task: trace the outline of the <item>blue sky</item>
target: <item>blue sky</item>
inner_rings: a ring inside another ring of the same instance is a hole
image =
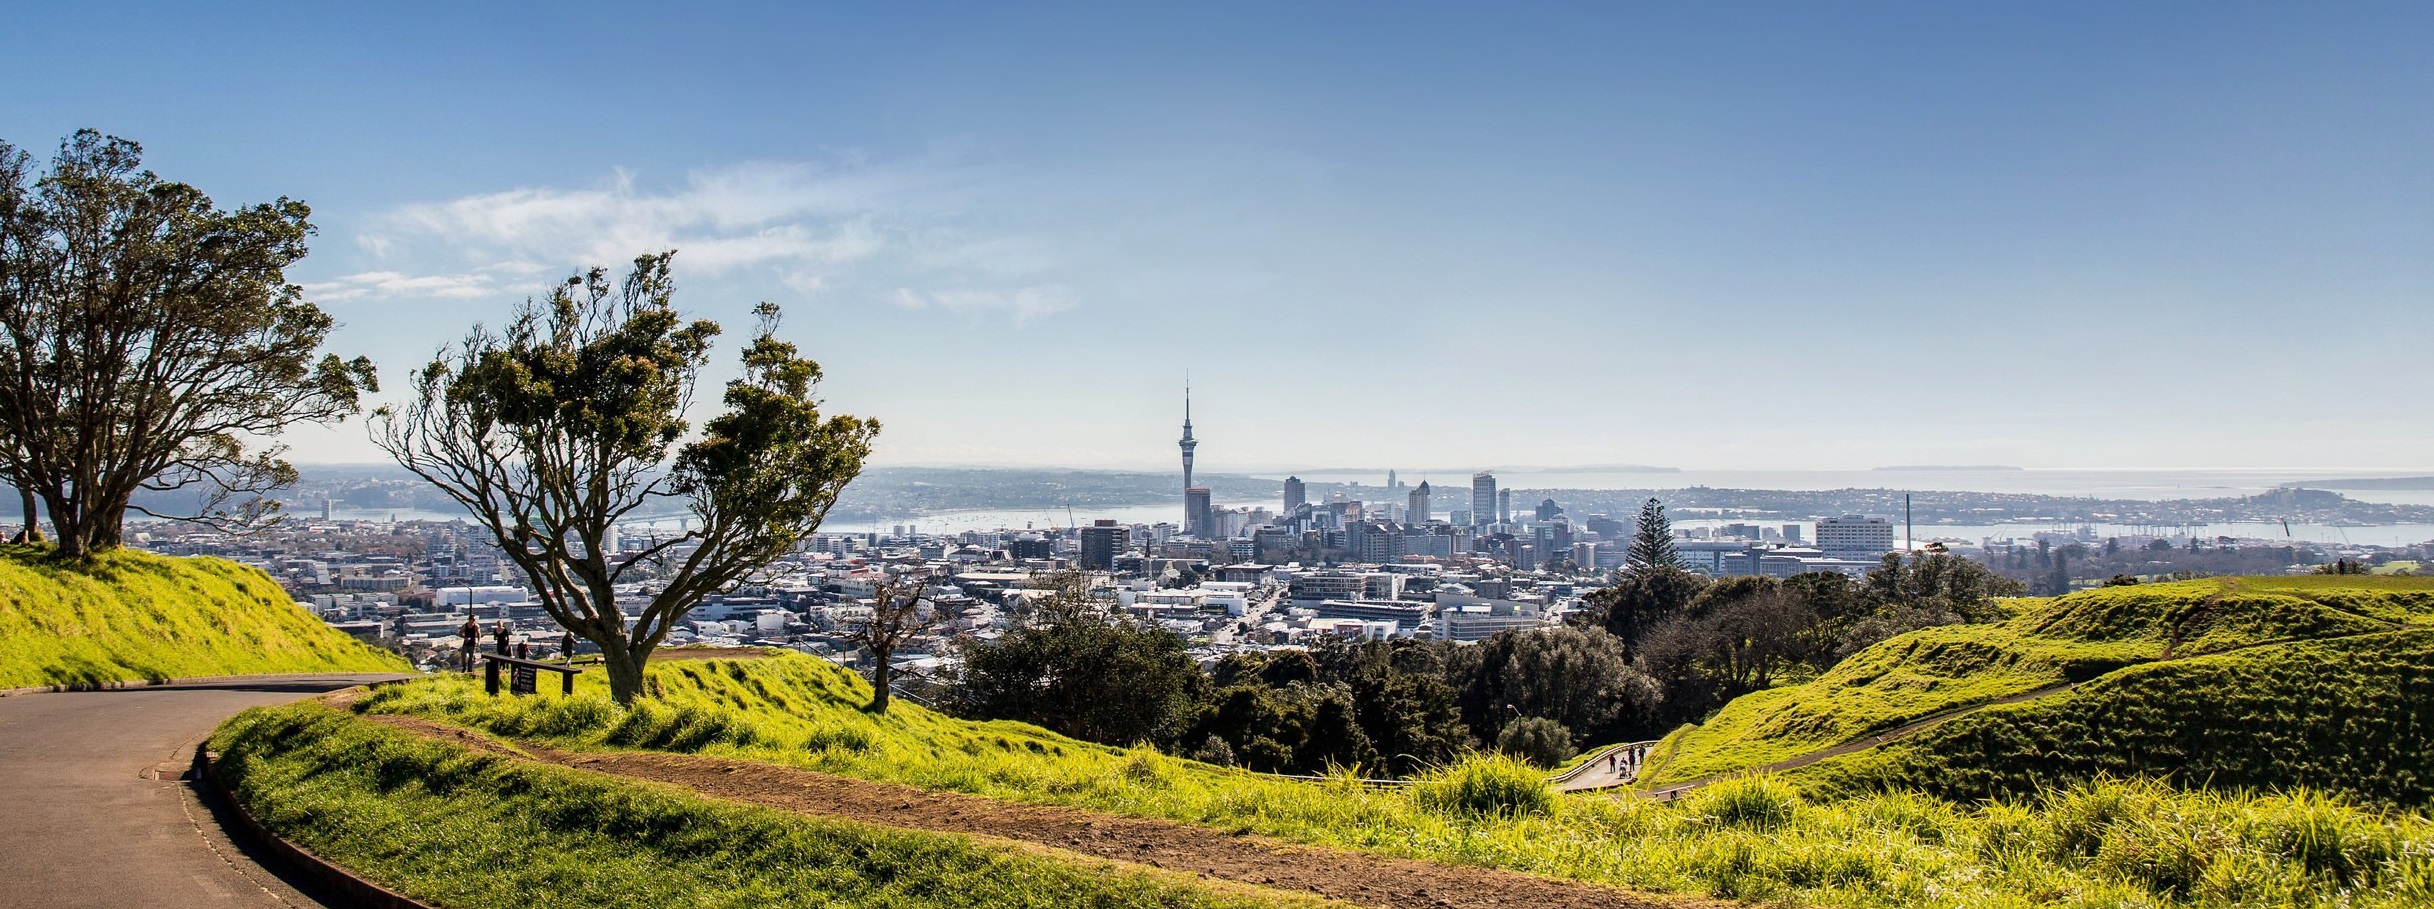
[[[87,125],[146,143],[150,165],[234,205],[288,194],[316,208],[317,251],[291,275],[345,323],[332,347],[375,357],[388,379],[571,269],[674,246],[684,306],[741,330],[755,301],[782,303],[791,335],[828,368],[831,406],[883,419],[882,463],[1167,467],[1173,460],[1178,386],[1192,373],[1203,470],[1347,466],[1631,463],[1762,470],[1960,462],[2062,467],[2434,468],[2434,28],[2434,5],[2350,3],[1486,4],[958,5],[120,4],[80,1],[13,8],[0,52],[0,138],[43,155]],[[300,460],[361,461],[376,457],[356,425],[291,433]]]

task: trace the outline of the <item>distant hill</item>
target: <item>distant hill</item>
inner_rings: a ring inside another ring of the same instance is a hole
[[[30,548],[0,547],[0,688],[100,683],[239,674],[406,671],[404,661],[336,631],[298,607],[273,579],[257,570],[214,558],[174,558],[133,550],[106,552],[87,567],[70,567],[45,560]]]
[[[2434,775],[2420,781],[2410,768],[2434,741],[2434,579],[2310,577],[2217,579],[2108,588],[2022,603],[2016,618],[2000,624],[1930,628],[1894,638],[1856,654],[1812,682],[1754,693],[1735,700],[1704,723],[1679,729],[1656,747],[1644,779],[1659,786],[1766,768],[1893,732],[1896,740],[1799,769],[1812,784],[1832,789],[1914,789],[1959,798],[2022,794],[2102,774],[2161,774],[2191,785],[2311,787],[2413,805],[2434,798]],[[1916,723],[1962,714],[1908,734]]]

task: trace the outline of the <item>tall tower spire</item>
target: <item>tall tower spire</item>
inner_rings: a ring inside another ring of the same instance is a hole
[[[1190,387],[1187,375],[1183,432],[1179,445],[1181,450],[1184,484],[1187,489],[1193,487],[1193,471],[1194,451],[1196,447],[1190,413]]]

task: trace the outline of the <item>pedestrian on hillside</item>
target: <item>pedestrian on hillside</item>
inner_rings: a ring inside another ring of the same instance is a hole
[[[469,613],[464,622],[457,631],[461,640],[460,659],[463,671],[470,673],[474,669],[475,655],[478,650],[481,629],[476,620]]]
[[[515,656],[519,659],[529,659],[529,641],[518,641],[515,646]]]
[[[561,640],[561,653],[567,663],[571,664],[574,660],[578,641],[571,631],[566,631]]]
[[[509,622],[503,619],[495,625],[493,631],[496,653],[501,656],[507,656],[509,652],[509,644],[512,633],[512,629]]]

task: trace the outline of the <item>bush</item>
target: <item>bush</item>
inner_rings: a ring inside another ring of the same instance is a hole
[[[1553,808],[1556,799],[1540,769],[1503,755],[1472,755],[1453,765],[1422,777],[1412,788],[1414,800],[1422,809],[1442,814],[1476,817],[1515,817],[1545,814]]]
[[[1543,768],[1554,768],[1576,755],[1570,730],[1559,722],[1541,717],[1520,717],[1506,725],[1497,738],[1497,751]]]
[[[1714,818],[1719,824],[1765,831],[1790,822],[1800,801],[1798,790],[1790,784],[1772,776],[1760,775],[1726,781],[1703,788],[1694,797],[1688,808],[1693,814]]]

